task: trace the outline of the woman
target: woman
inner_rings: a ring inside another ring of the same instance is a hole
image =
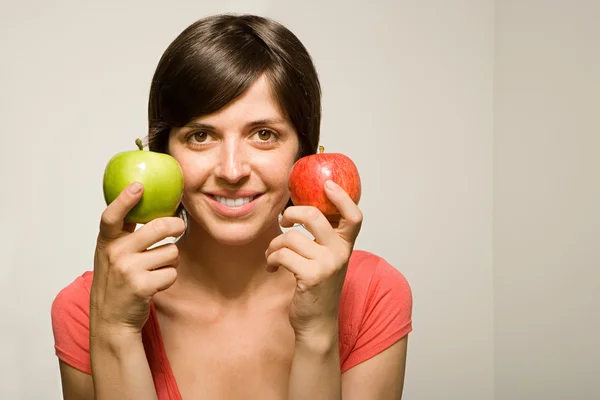
[[[52,306],[52,322],[65,399],[334,399],[397,399],[401,397],[412,303],[410,288],[402,274],[376,255],[352,249],[363,219],[360,209],[339,186],[326,184],[326,194],[341,212],[341,220],[331,223],[316,208],[290,205],[287,183],[288,174],[297,158],[317,152],[320,122],[320,85],[311,58],[299,40],[286,28],[273,21],[255,16],[219,15],[197,21],[182,32],[168,48],[159,63],[151,87],[149,103],[149,149],[170,154],[180,163],[184,176],[184,194],[178,216],[155,219],[137,230],[122,219],[139,200],[144,187],[134,182],[102,213],[93,270],[85,272],[59,293]],[[281,231],[296,224],[303,224],[315,239],[294,230]],[[180,238],[173,244],[153,245],[169,237]]]

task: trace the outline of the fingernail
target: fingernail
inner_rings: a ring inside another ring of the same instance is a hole
[[[327,180],[325,183],[325,187],[330,190],[336,190],[338,186],[335,182],[331,180]]]
[[[129,192],[134,195],[140,192],[142,188],[142,185],[138,182],[134,182],[129,188]]]

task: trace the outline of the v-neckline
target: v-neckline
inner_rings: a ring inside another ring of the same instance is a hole
[[[152,300],[150,306],[150,311],[148,320],[143,329],[144,337],[144,345],[150,368],[152,372],[155,388],[160,389],[156,386],[162,386],[168,397],[167,399],[161,398],[158,392],[159,400],[183,400],[179,391],[176,380],[167,355],[154,303]],[[157,383],[162,383],[162,385],[157,385]]]

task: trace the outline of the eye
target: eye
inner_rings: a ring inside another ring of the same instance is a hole
[[[205,132],[192,132],[194,133],[190,134],[189,139],[193,139],[194,142],[201,143],[206,141],[208,136]]]
[[[278,139],[279,135],[273,131],[269,129],[263,129],[256,131],[255,135],[258,139],[259,142],[271,142]]]
[[[257,132],[257,137],[262,141],[269,141],[273,136],[273,132],[269,130],[265,129],[262,129]]]
[[[198,131],[200,132],[194,132],[190,133],[187,137],[187,141],[191,144],[205,143],[207,140],[209,135],[205,132]]]

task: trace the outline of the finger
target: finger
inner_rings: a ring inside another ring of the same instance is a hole
[[[288,248],[284,247],[270,254],[267,258],[267,270],[273,270],[279,267],[284,267],[296,276],[297,279],[301,279],[305,275],[310,272],[312,266],[310,261],[296,253]]]
[[[176,238],[180,236],[184,233],[186,228],[185,223],[181,217],[161,217],[153,220],[146,224],[126,238],[127,246],[129,246],[135,251],[143,251],[155,244],[167,238],[172,237]]]
[[[169,266],[169,267],[160,268],[149,272],[148,278],[148,285],[154,289],[154,294],[161,291],[165,290],[172,286],[176,280],[178,275],[177,270],[173,267]]]
[[[313,236],[318,244],[327,245],[334,242],[338,236],[321,211],[314,207],[310,206],[291,206],[285,210],[280,221],[280,225],[284,227],[290,227],[296,224],[302,224]]]
[[[354,242],[360,231],[363,219],[362,213],[357,204],[351,198],[346,191],[333,181],[331,179],[325,183],[325,192],[330,200],[336,207],[339,211],[341,215],[336,230],[340,236],[342,236],[347,242]]]
[[[176,244],[170,243],[168,244],[161,245],[149,250],[147,250],[138,255],[140,264],[147,270],[154,270],[159,268],[168,266],[173,267],[177,267],[179,264],[179,250]]]
[[[282,248],[287,248],[295,252],[306,259],[317,259],[321,253],[321,246],[302,233],[296,230],[291,230],[278,236],[272,240],[265,254],[267,258],[272,253]]]
[[[136,224],[125,224],[124,220],[127,214],[140,200],[143,190],[143,185],[138,182],[133,182],[124,189],[115,200],[108,205],[101,216],[100,229],[99,236],[103,239],[110,240],[121,236],[124,231],[132,232]]]

